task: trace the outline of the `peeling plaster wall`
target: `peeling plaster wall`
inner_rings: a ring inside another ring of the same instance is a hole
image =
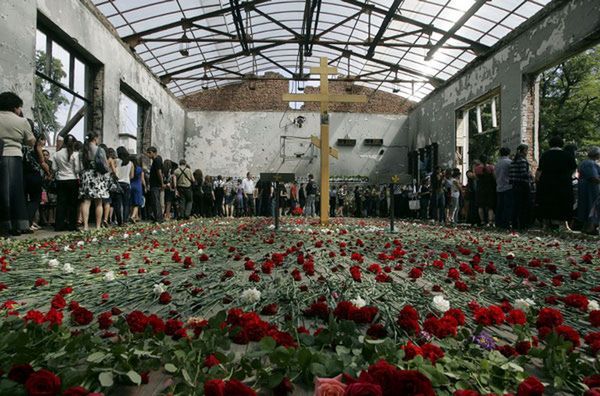
[[[439,142],[439,163],[443,166],[454,165],[456,110],[499,86],[501,91],[501,143],[514,149],[520,142],[527,142],[531,139],[525,133],[526,118],[523,110],[525,75],[536,73],[588,47],[598,40],[600,33],[600,5],[598,0],[558,0],[548,6],[556,5],[555,9],[545,16],[542,20],[535,23],[528,22],[520,34],[504,43],[499,44],[491,56],[469,68],[439,90],[435,91],[412,111],[405,126],[411,150],[423,147],[432,142]]]
[[[112,32],[86,6],[87,0],[32,0],[3,0],[0,12],[0,85],[2,89],[14,89],[22,96],[28,110],[33,104],[33,81],[35,56],[36,8],[75,40],[104,65],[103,102],[103,142],[110,146],[116,146],[118,142],[120,81],[124,81],[152,105],[152,144],[158,147],[164,157],[179,157],[183,152],[185,111],[177,99],[164,89],[145,66],[137,60]]]
[[[32,71],[35,66],[35,39],[36,11],[35,0],[3,0],[0,9],[0,92],[12,91],[18,94],[24,101],[24,113],[30,118],[32,114],[31,108],[33,103],[34,88]]]
[[[208,175],[221,175],[241,176],[250,171],[256,174],[263,172],[293,172],[300,176],[310,173],[319,174],[319,157],[314,158],[312,162],[294,159],[283,161],[280,157],[280,135],[308,137],[312,134],[319,136],[319,114],[300,112],[204,112],[187,112],[185,154],[187,160],[194,169],[198,168]],[[339,150],[340,159],[331,158],[331,174],[341,176],[363,175],[370,176],[372,180],[389,180],[390,175],[406,172],[403,166],[407,151],[406,135],[398,134],[406,120],[407,115],[356,114],[347,113],[332,113],[330,117],[330,145]],[[355,147],[337,147],[335,143],[337,139],[347,137],[358,140]],[[368,147],[363,144],[364,138],[381,138],[384,142],[384,147]],[[301,129],[289,123],[299,115],[306,116],[306,121]],[[309,141],[304,139],[304,147],[296,146],[297,150],[304,152],[308,149]],[[290,141],[287,147],[298,144]],[[383,148],[384,154],[378,155]]]

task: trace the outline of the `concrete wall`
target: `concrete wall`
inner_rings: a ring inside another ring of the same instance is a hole
[[[507,145],[513,149],[521,142],[532,144],[532,131],[536,126],[531,124],[535,118],[527,114],[531,110],[528,86],[531,79],[529,75],[540,71],[598,42],[600,35],[600,3],[596,0],[556,0],[541,12],[539,20],[530,20],[494,47],[490,56],[478,61],[440,89],[434,92],[417,106],[411,113],[405,127],[408,134],[411,150],[422,147],[432,142],[439,142],[439,164],[444,165],[454,164],[456,110],[499,86],[501,98],[501,118],[500,123],[502,145]]]
[[[32,71],[35,67],[35,45],[36,23],[36,11],[35,0],[3,0],[0,7],[0,92],[11,91],[19,94],[25,102],[24,111],[29,118],[32,114],[31,109],[33,103],[34,88]]]
[[[293,172],[300,176],[305,176],[309,173],[318,174],[319,162],[318,156],[310,163],[306,160],[291,159],[283,162],[280,156],[280,136],[285,135],[308,137],[312,134],[319,136],[319,114],[302,112],[199,112],[191,111],[187,113],[186,128],[185,154],[192,167],[201,169],[205,174],[214,175],[218,174],[236,176],[244,175],[248,170],[256,174],[263,172]],[[332,113],[330,120],[330,145],[340,151],[340,159],[331,158],[331,175],[348,176],[360,175],[369,176],[374,180],[389,180],[390,175],[405,172],[404,165],[407,149],[406,136],[399,133],[406,120],[407,115],[358,114],[350,113]],[[308,140],[286,140],[287,154],[310,152]],[[355,147],[337,147],[335,143],[337,139],[347,137],[358,140]],[[363,144],[364,138],[383,138],[384,147],[368,147]],[[289,124],[298,115],[306,116],[306,121],[302,128]],[[380,150],[384,150],[384,155],[379,155]]]
[[[82,46],[104,65],[103,102],[103,141],[110,146],[116,146],[118,142],[120,80],[124,81],[152,105],[152,144],[159,147],[165,157],[177,157],[183,153],[185,111],[177,99],[165,90],[145,66],[135,58],[114,34],[112,30],[103,23],[89,6],[88,0],[3,0],[0,9],[0,90],[10,89],[18,92],[26,102],[26,109],[31,115],[30,108],[33,104],[33,87],[37,9]]]

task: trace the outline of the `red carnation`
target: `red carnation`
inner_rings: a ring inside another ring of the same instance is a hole
[[[419,333],[420,327],[418,321],[419,315],[415,308],[409,305],[407,305],[401,310],[398,316],[397,322],[400,327],[404,330],[409,333]]]
[[[205,382],[204,385],[204,396],[225,396],[225,382],[220,379],[213,379]]]
[[[166,291],[161,293],[159,299],[159,303],[164,305],[170,303],[172,299],[171,295],[167,292]]]
[[[289,378],[285,377],[276,387],[272,389],[273,393],[274,396],[287,396],[287,395],[292,393],[293,391],[293,385]]]
[[[221,363],[219,359],[213,354],[209,354],[204,360],[204,366],[209,368],[220,364]]]
[[[23,384],[34,371],[31,365],[27,364],[20,364],[16,365],[13,365],[10,370],[8,374],[8,379],[18,383]]]
[[[421,348],[423,357],[431,361],[431,362],[434,366],[438,359],[443,358],[445,354],[443,350],[438,346],[430,343],[426,343],[426,344],[421,345]]]
[[[562,314],[558,310],[551,308],[541,308],[536,323],[536,328],[547,327],[552,328],[558,326],[562,324],[564,320]]]
[[[543,384],[534,376],[530,376],[519,385],[517,392],[517,396],[543,396],[544,388]]]
[[[560,325],[562,326],[557,326],[554,330],[557,334],[567,341],[570,341],[573,345],[572,349],[579,347],[580,343],[580,338],[579,334],[576,330],[569,326],[565,325]]]
[[[61,386],[61,382],[60,378],[50,371],[45,369],[40,369],[40,370],[30,375],[27,379],[24,385],[29,396],[46,396],[59,394]]]
[[[236,380],[230,380],[225,383],[224,391],[224,395],[248,396],[253,396],[257,393],[251,388],[247,386],[241,382]]]
[[[29,310],[23,319],[27,322],[32,322],[38,324],[42,324],[44,321],[44,315],[42,312],[35,310]]]
[[[35,287],[38,287],[43,286],[49,284],[47,283],[49,282],[42,278],[37,278],[34,284]]]
[[[595,311],[591,311],[589,315],[589,320],[592,326],[595,327],[600,327],[600,310],[593,310]]]
[[[56,325],[61,325],[62,323],[63,317],[63,313],[53,308],[51,308],[46,314],[44,317],[44,322],[48,322],[49,326]]]
[[[277,314],[279,306],[275,303],[271,303],[273,304],[266,305],[261,311],[261,314],[264,315],[268,316]]]
[[[367,331],[367,335],[375,339],[381,339],[386,337],[387,333],[387,332],[384,325],[379,323],[375,323],[377,324],[372,324]]]
[[[148,318],[145,314],[138,310],[135,310],[127,315],[126,320],[132,333],[139,333],[143,332],[148,324]]]
[[[71,317],[72,321],[78,325],[87,325],[92,322],[92,321],[94,317],[93,313],[85,308],[81,307],[78,307],[71,312]]]
[[[409,277],[412,279],[417,279],[421,277],[423,272],[422,269],[421,269],[417,267],[413,267],[409,273]]]
[[[99,327],[100,329],[105,330],[111,327],[113,323],[112,319],[112,315],[111,312],[105,312],[101,314],[99,314],[97,320],[98,318]]]
[[[510,324],[515,325],[525,325],[527,321],[526,315],[523,311],[518,309],[515,309],[508,312],[507,322]]]
[[[563,302],[568,306],[569,306],[580,309],[582,311],[586,311],[589,303],[589,300],[585,296],[578,294],[571,294],[564,297]]]
[[[457,321],[458,325],[463,326],[465,323],[465,316],[461,309],[457,308],[452,308],[445,312],[443,316],[451,316]]]
[[[475,309],[474,314],[474,318],[477,323],[484,326],[497,325],[501,324],[505,321],[505,316],[501,308],[497,306],[492,305],[486,308],[482,307]]]
[[[528,341],[519,341],[515,346],[515,350],[521,355],[526,355],[529,351],[531,348],[531,343]]]
[[[351,267],[350,268],[350,272],[352,277],[354,281],[359,282],[361,282],[361,271],[359,266],[353,266]]]
[[[366,382],[355,382],[348,385],[345,390],[344,396],[382,396],[383,392],[381,386],[377,384],[374,384]]]
[[[80,386],[74,386],[76,387],[71,387],[65,390],[62,395],[65,396],[86,396],[91,393],[85,388]]]

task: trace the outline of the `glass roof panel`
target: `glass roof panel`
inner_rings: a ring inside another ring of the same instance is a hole
[[[363,78],[378,82],[363,81],[359,84],[390,92],[394,89],[394,78],[423,81],[415,85],[414,94],[410,83],[400,86],[397,94],[418,101],[433,90],[434,79],[448,80],[477,57],[471,46],[476,44],[490,47],[545,6],[551,0],[496,0],[483,3],[461,27],[455,25],[477,1],[473,0],[403,0],[396,12],[389,11],[393,0],[322,0],[320,12],[310,8],[310,2],[295,0],[246,0],[252,5],[235,8],[237,1],[207,0],[92,0],[124,39],[130,39],[141,59],[160,77],[166,78],[168,89],[179,96],[201,90],[208,83],[209,88],[231,84],[254,70],[251,53],[255,52],[255,64],[259,75],[267,71],[274,71],[290,79],[290,73],[298,73],[302,62],[305,74],[309,67],[317,65],[319,56],[327,56],[342,76],[348,74],[348,63],[351,75],[371,74]],[[206,66],[212,66],[207,69],[208,81],[188,79],[202,77]],[[246,34],[247,41],[239,40],[239,25]],[[188,47],[188,57],[180,52],[181,46]],[[370,4],[373,11],[369,14],[363,4]],[[182,45],[184,31],[189,42]],[[454,35],[445,33],[454,28]]]

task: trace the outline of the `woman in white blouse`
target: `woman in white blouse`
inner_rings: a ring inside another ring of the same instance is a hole
[[[57,205],[55,227],[56,231],[77,231],[78,207],[78,198],[80,166],[79,153],[75,150],[76,138],[69,134],[65,139],[62,148],[54,154],[52,160],[52,168],[54,172],[57,184]]]

